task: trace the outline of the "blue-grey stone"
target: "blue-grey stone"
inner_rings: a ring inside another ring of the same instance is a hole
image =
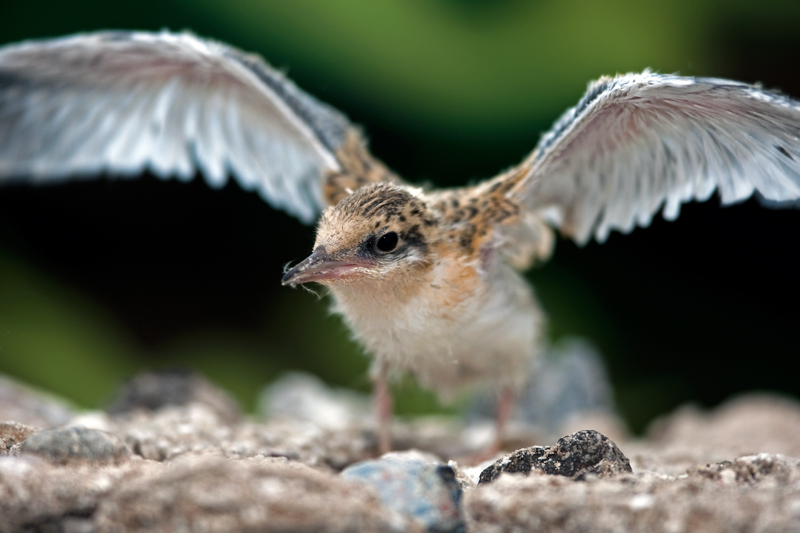
[[[125,444],[114,434],[84,427],[59,427],[42,430],[35,433],[23,441],[20,448],[23,453],[37,455],[57,464],[64,464],[82,461],[100,464],[119,463],[128,459],[131,453]]]
[[[437,464],[409,454],[388,454],[378,459],[359,462],[349,467],[342,472],[343,477],[364,482],[374,488],[385,505],[401,514],[413,517],[425,526],[430,532],[443,533],[448,532],[462,533],[465,529],[460,507],[461,491],[452,468],[443,464]]]

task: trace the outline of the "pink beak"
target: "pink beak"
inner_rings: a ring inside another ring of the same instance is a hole
[[[286,272],[282,279],[282,285],[294,286],[310,282],[322,282],[328,280],[341,280],[354,270],[370,266],[367,261],[340,261],[332,259],[328,254],[324,246],[318,246],[310,256]]]

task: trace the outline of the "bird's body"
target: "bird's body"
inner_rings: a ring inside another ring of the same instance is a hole
[[[444,400],[451,400],[463,387],[479,385],[499,392],[498,436],[502,429],[513,399],[528,377],[530,364],[541,348],[543,316],[529,285],[502,253],[509,245],[502,229],[527,227],[522,207],[507,196],[520,173],[474,187],[427,193],[420,189],[388,181],[363,186],[325,210],[320,221],[313,255],[287,272],[282,282],[291,285],[313,281],[328,286],[335,301],[334,307],[374,359],[372,374],[378,393],[379,429],[382,450],[390,449],[387,425],[391,410],[386,375],[409,373]],[[545,246],[549,252],[550,234],[541,226],[538,247],[524,249],[529,256]],[[529,265],[531,257],[521,259]]]
[[[595,81],[577,105],[566,112],[542,138],[530,156],[503,174],[474,186],[447,190],[421,190],[403,181],[370,155],[362,134],[342,114],[306,94],[256,56],[188,34],[108,32],[0,47],[0,181],[48,182],[75,175],[130,174],[149,169],[159,176],[189,179],[197,169],[217,188],[232,174],[246,190],[255,189],[269,202],[309,222],[321,211],[313,254],[284,273],[284,285],[318,282],[329,287],[338,311],[373,358],[383,447],[388,447],[388,372],[408,372],[446,399],[465,386],[480,384],[502,392],[499,426],[508,414],[508,398],[523,384],[529,362],[539,352],[544,320],[530,288],[519,272],[551,255],[554,229],[582,245],[593,237],[602,243],[612,229],[624,232],[647,225],[659,211],[670,220],[678,215],[681,203],[709,198],[716,190],[724,204],[741,201],[755,194],[772,204],[795,204],[800,198],[800,102],[738,81],[639,73]]]
[[[349,241],[342,236],[378,236],[395,231],[399,237],[398,252],[405,254],[401,263],[394,259],[384,268],[370,268],[370,275],[358,276],[357,282],[318,280],[328,285],[335,300],[335,311],[342,315],[357,337],[376,359],[376,366],[392,371],[410,372],[424,385],[435,390],[444,398],[451,397],[461,387],[483,382],[496,388],[521,386],[526,374],[528,363],[538,349],[542,318],[529,285],[502,257],[498,250],[501,244],[477,209],[473,217],[460,221],[452,202],[458,195],[426,194],[419,190],[400,185],[379,184],[361,189],[323,215],[316,246],[324,246],[330,256],[360,247],[364,239]]]
[[[391,261],[366,265],[341,278],[313,280],[328,286],[335,301],[333,310],[342,316],[354,334],[374,358],[373,375],[409,373],[445,400],[452,399],[462,388],[476,384],[498,390],[516,390],[524,384],[530,362],[539,351],[544,319],[530,286],[519,273],[535,260],[549,257],[553,242],[552,231],[540,220],[525,211],[521,203],[507,194],[525,174],[518,171],[472,187],[427,191],[404,183],[365,151],[363,141],[354,133],[338,155],[344,163],[342,171],[326,176],[324,189],[329,206],[321,215],[315,249],[323,245],[329,255],[352,256],[365,251],[367,242],[391,231],[398,234],[400,244]],[[283,283],[293,285],[306,282],[287,273]],[[523,233],[522,242],[507,242],[514,233]],[[293,274],[303,272],[303,266],[292,270]]]

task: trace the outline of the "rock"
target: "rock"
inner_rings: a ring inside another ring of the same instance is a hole
[[[685,406],[668,415],[655,421],[647,431],[648,440],[665,450],[681,451],[692,450],[702,450],[706,455],[705,461],[712,462],[735,456],[764,452],[800,457],[800,403],[794,399],[766,393],[749,393],[732,398],[712,410],[704,411],[694,406]]]
[[[413,451],[409,452],[384,454],[380,459],[364,461],[354,464],[343,471],[341,475],[346,479],[359,481],[370,486],[379,496],[383,504],[404,516],[412,518],[425,527],[427,531],[440,533],[465,531],[460,508],[461,490],[454,471],[451,467],[440,463],[434,458]]]
[[[81,531],[95,531],[92,517],[99,501],[125,482],[126,478],[136,469],[138,476],[158,463],[138,462],[127,462],[119,466],[114,465],[90,467],[72,463],[65,465],[54,465],[34,455],[0,456],[0,528],[1,532],[46,531],[76,532]]]
[[[259,396],[258,407],[259,413],[267,419],[285,418],[309,422],[324,428],[337,430],[362,425],[365,419],[371,420],[371,404],[368,396],[349,390],[330,387],[317,377],[310,374],[298,372],[288,372],[262,390]]]
[[[748,486],[759,483],[765,480],[771,480],[783,486],[792,479],[798,477],[794,471],[800,464],[800,459],[792,459],[777,455],[763,453],[755,455],[739,457],[733,461],[725,461],[711,465],[701,465],[689,469],[687,475],[691,478],[701,478],[710,480],[720,484]]]
[[[268,458],[236,460],[198,455],[185,455],[171,462],[131,461],[118,465],[88,467],[73,463],[54,465],[31,455],[0,458],[0,531],[322,531],[423,531],[418,525],[384,506],[372,492],[335,474],[283,459]]]
[[[78,464],[54,465],[33,456],[0,457],[0,531],[265,531],[424,531],[417,524],[384,506],[374,494],[357,483],[346,481],[337,475],[283,459],[267,458],[236,460],[199,455],[185,455],[171,462],[130,461],[118,466],[112,465],[87,468]]]
[[[18,449],[20,443],[24,441],[28,436],[39,430],[39,428],[28,426],[14,422],[0,422],[0,456],[5,455],[12,454],[12,448]]]
[[[0,423],[0,531],[60,531],[69,532],[205,530],[444,531],[467,527],[473,531],[800,531],[800,459],[790,457],[800,442],[800,406],[792,399],[748,394],[707,412],[683,407],[654,428],[646,439],[622,444],[636,474],[614,444],[596,432],[580,431],[551,446],[522,449],[487,469],[492,482],[474,485],[484,468],[460,468],[452,461],[448,470],[435,456],[407,453],[386,455],[362,476],[385,475],[388,481],[358,481],[336,473],[369,457],[374,444],[369,420],[333,430],[315,420],[281,417],[269,420],[243,419],[236,421],[209,402],[191,400],[183,405],[166,404],[156,410],[134,409],[114,417],[102,412],[83,412],[72,418],[94,428],[41,430],[24,423]],[[465,446],[467,431],[450,417],[418,417],[395,421],[395,440],[449,458]],[[130,458],[115,434],[137,454]],[[460,496],[461,521],[452,518]],[[513,470],[531,473],[527,475],[496,475]],[[785,449],[786,454],[757,452]],[[739,448],[749,453],[730,454]]]
[[[483,471],[480,476],[480,484],[493,482],[503,472],[528,474],[534,469],[546,474],[563,476],[578,480],[584,480],[591,476],[601,478],[632,472],[629,461],[614,442],[596,431],[585,430],[560,438],[555,446],[535,446],[519,450],[502,458]]]
[[[571,479],[554,476],[503,476],[493,483],[481,485],[465,495],[464,507],[468,528],[475,531],[609,532],[622,531],[674,532],[679,531],[723,532],[732,531],[767,532],[800,531],[800,462],[796,459],[767,454],[758,456],[742,457],[720,465],[706,465],[681,476],[669,476],[645,472],[604,479],[589,479],[584,483],[574,483]]]
[[[72,410],[68,403],[53,396],[36,390],[30,387],[22,385],[5,376],[0,375],[0,421],[15,421],[29,426],[48,427],[67,423],[73,416]]]
[[[187,406],[169,406],[154,412],[140,411],[110,420],[109,430],[121,437],[134,453],[146,459],[157,461],[168,461],[188,453],[213,453],[234,459],[241,459],[262,456],[283,456],[314,466],[328,466],[339,470],[352,463],[369,457],[373,441],[360,430],[331,431],[312,424],[289,420],[277,420],[264,423],[250,420],[243,420],[234,425],[222,422],[214,411],[202,404],[194,403]]]
[[[99,531],[147,532],[154,531],[298,531],[332,532],[354,531],[422,531],[412,523],[384,506],[376,496],[359,485],[331,473],[322,472],[301,464],[279,459],[237,461],[215,458],[188,456],[169,467],[153,470],[128,482],[100,503],[94,518]]]
[[[119,415],[141,410],[155,411],[168,406],[184,406],[194,403],[203,404],[216,413],[220,419],[229,423],[234,423],[241,419],[241,411],[235,400],[229,395],[198,374],[186,369],[166,369],[140,373],[126,383],[108,409],[112,415]]]
[[[81,427],[60,427],[42,430],[33,434],[23,441],[20,448],[22,453],[39,456],[55,464],[62,464],[86,462],[94,464],[118,464],[127,460],[130,456],[130,451],[116,435],[98,430]]]

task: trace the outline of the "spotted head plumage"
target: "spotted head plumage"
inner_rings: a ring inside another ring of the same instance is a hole
[[[433,259],[433,249],[438,238],[436,214],[430,209],[421,190],[401,184],[385,183],[374,183],[358,189],[334,206],[330,206],[323,212],[318,225],[314,253],[319,257],[326,256],[325,263],[341,265],[336,276],[313,279],[324,284],[373,280],[386,281],[393,277],[408,278],[429,267]],[[309,280],[310,273],[304,269],[305,261],[288,272],[284,279],[285,284],[303,283]]]

